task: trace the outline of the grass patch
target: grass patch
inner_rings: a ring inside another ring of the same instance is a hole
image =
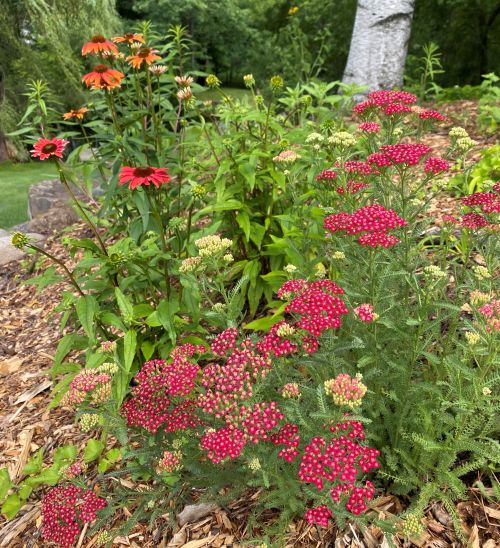
[[[28,191],[30,186],[35,183],[48,179],[57,178],[57,171],[55,166],[50,162],[41,162],[15,163],[8,161],[0,163],[0,228],[7,229],[13,226],[24,222],[28,220]]]

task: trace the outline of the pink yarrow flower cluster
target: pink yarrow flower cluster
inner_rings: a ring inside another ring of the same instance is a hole
[[[439,112],[435,110],[431,109],[424,109],[419,112],[418,115],[420,119],[425,120],[447,121],[447,118]]]
[[[472,207],[477,206],[482,212],[487,214],[496,213],[500,213],[500,190],[495,192],[477,192],[473,194],[462,199],[462,203],[467,206]]]
[[[331,395],[334,403],[340,406],[346,406],[352,408],[359,407],[368,388],[363,384],[358,376],[354,377],[344,373],[340,373],[335,379],[326,380],[324,384],[326,394]]]
[[[109,399],[111,392],[111,377],[109,374],[100,372],[97,370],[86,369],[74,377],[69,386],[69,390],[64,396],[61,402],[63,405],[74,406],[79,405],[85,401],[90,394],[91,403],[101,403]]]
[[[339,232],[343,232],[350,235],[364,233],[358,237],[358,242],[362,245],[372,247],[389,247],[399,242],[398,238],[387,232],[390,230],[399,228],[407,225],[407,222],[396,214],[393,210],[387,209],[379,204],[374,204],[362,207],[351,214],[343,212],[333,214],[325,218],[324,223],[324,228],[333,233]]]
[[[350,435],[342,434],[329,440],[317,436],[312,438],[310,442],[304,449],[298,472],[299,478],[302,482],[314,484],[319,491],[323,491],[326,483],[330,488],[330,493],[332,500],[338,503],[342,494],[348,495],[346,509],[357,516],[366,509],[366,503],[373,498],[374,492],[373,485],[368,480],[361,487],[358,483],[358,476],[380,467],[377,458],[380,454],[378,450],[359,444],[356,439],[364,439],[362,425],[353,421],[349,421],[346,428],[351,430]],[[324,519],[322,523],[315,521],[316,514],[314,512],[306,515],[306,519],[324,526]],[[341,424],[338,424],[331,428],[331,432],[340,432],[345,429],[340,429]],[[328,520],[328,516],[324,511],[319,516]],[[351,429],[353,423],[355,423],[355,429]],[[362,434],[358,438],[357,433]]]
[[[364,303],[353,309],[354,314],[362,321],[368,323],[372,322],[376,319],[376,315],[374,313],[372,304]]]
[[[415,95],[404,91],[384,90],[380,90],[369,93],[367,99],[353,107],[353,113],[361,115],[368,114],[373,112],[388,115],[411,112],[410,105],[416,103],[417,99]]]
[[[380,132],[381,127],[379,123],[373,122],[365,122],[358,125],[358,128],[362,131],[366,133],[376,133]]]
[[[291,299],[284,311],[293,318],[277,324],[256,344],[259,351],[267,355],[273,355],[277,356],[290,354],[302,350],[308,353],[315,353],[319,344],[318,339],[324,331],[332,328],[337,329],[341,327],[341,316],[349,312],[344,303],[337,295],[344,295],[344,290],[330,280],[318,280],[311,282],[301,279],[296,279],[285,282],[278,292],[278,297],[282,299]],[[293,329],[294,334],[288,336],[281,334],[281,328],[285,323]]]
[[[73,486],[57,486],[50,490],[44,497],[42,501],[42,536],[46,541],[56,543],[63,548],[70,548],[79,535],[82,525],[89,523],[96,519],[96,512],[105,508],[107,504],[105,499],[98,497],[92,490],[86,490]]]
[[[496,332],[500,331],[500,299],[495,299],[490,302],[485,304],[478,309],[479,313],[483,315],[486,319],[486,330],[489,332]]]
[[[426,173],[437,174],[446,171],[450,168],[450,164],[442,158],[438,157],[427,157],[424,162],[424,170]]]
[[[384,145],[380,147],[379,151],[368,156],[367,163],[374,164],[379,167],[388,167],[394,165],[405,165],[409,166],[416,165],[421,161],[421,159],[429,153],[431,149],[430,147],[421,143],[412,144],[410,143],[399,143],[392,145]]]
[[[172,432],[193,427],[200,423],[194,412],[196,407],[194,402],[185,398],[194,387],[194,381],[200,369],[198,365],[187,359],[195,354],[205,352],[205,347],[187,344],[174,349],[171,354],[171,361],[159,360],[153,360],[146,362],[135,378],[137,385],[132,390],[132,397],[123,405],[122,410],[130,426],[139,426],[154,434],[161,428],[166,432]]]

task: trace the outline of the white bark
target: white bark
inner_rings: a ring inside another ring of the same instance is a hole
[[[415,0],[358,0],[356,15],[348,59],[343,78],[343,82],[347,84],[356,84],[367,86],[369,91],[381,89],[389,89],[402,85],[404,68],[411,29]]]

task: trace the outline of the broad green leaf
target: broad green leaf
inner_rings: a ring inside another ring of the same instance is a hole
[[[43,462],[43,449],[39,449],[28,461],[22,471],[23,475],[29,475],[38,474],[42,470]]]
[[[3,468],[1,469],[0,470],[0,501],[2,501],[6,496],[8,492],[12,485],[12,483],[7,468]]]
[[[284,318],[281,316],[269,316],[267,317],[258,319],[244,325],[244,329],[248,329],[256,331],[266,331],[275,324],[282,320]]]
[[[146,361],[150,360],[155,350],[156,344],[148,340],[144,340],[146,341],[143,341],[140,348],[143,355]]]
[[[84,454],[83,456],[84,462],[88,463],[98,459],[104,449],[104,444],[102,441],[94,439],[89,439],[84,450]]]
[[[121,314],[124,321],[127,325],[131,323],[133,319],[133,306],[129,299],[127,298],[119,288],[115,288],[115,294],[119,309]]]
[[[10,494],[7,498],[2,506],[1,511],[2,515],[4,515],[7,520],[13,519],[21,508],[22,504],[20,497],[16,494]]]
[[[137,344],[137,335],[135,331],[129,330],[124,337],[124,365],[126,373],[130,372],[135,355],[136,348]]]
[[[245,235],[247,241],[249,241],[251,228],[250,225],[250,219],[248,214],[246,211],[242,210],[236,215],[236,220],[238,224],[243,231]]]
[[[76,310],[78,317],[86,334],[91,342],[95,341],[95,331],[94,327],[95,323],[95,317],[98,310],[98,306],[95,297],[87,295],[82,297],[77,301]]]

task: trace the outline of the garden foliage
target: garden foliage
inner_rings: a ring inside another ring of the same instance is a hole
[[[86,226],[85,238],[62,237],[71,259],[68,263],[38,248],[20,233],[13,236],[15,245],[42,253],[55,264],[30,282],[42,287],[65,280],[67,284],[60,303],[62,337],[55,356],[53,404],[73,409],[78,424],[90,437],[82,456],[67,448],[48,466],[39,452],[30,462],[22,483],[14,487],[4,471],[1,480],[4,513],[12,518],[35,487],[66,480],[77,487],[59,486],[45,497],[42,533],[68,547],[77,537],[80,525],[97,519],[96,531],[125,505],[133,516],[114,533],[126,534],[138,520],[154,521],[188,499],[193,488],[222,503],[250,488],[262,489],[254,514],[277,507],[281,515],[271,533],[279,536],[295,516],[324,527],[353,520],[362,525],[375,518],[364,512],[374,499],[386,492],[407,496],[409,507],[395,522],[378,522],[390,536],[416,534],[425,507],[432,500],[442,500],[458,524],[452,501],[463,498],[472,474],[490,482],[500,458],[497,437],[500,307],[497,282],[500,185],[492,182],[462,199],[456,217],[446,217],[436,231],[428,208],[453,163],[464,163],[473,143],[462,128],[452,128],[447,154],[437,157],[421,138],[445,119],[439,112],[417,106],[415,96],[405,91],[376,91],[353,107],[352,90],[333,96],[332,85],[311,82],[289,89],[278,75],[263,89],[250,73],[243,78],[250,96],[241,102],[225,95],[215,74],[204,81],[218,96],[216,101],[200,101],[200,75],[184,73],[190,42],[182,28],[173,28],[165,45],[147,24],[140,32],[109,39],[96,35],[81,50],[90,65],[82,83],[91,89],[89,103],[65,113],[67,132],[53,132],[61,120],[40,108],[41,95],[35,96],[26,119],[32,133],[39,132],[31,154],[43,161],[53,161]],[[148,485],[146,490],[115,481],[124,476]],[[91,195],[96,180],[104,192],[97,202]],[[67,140],[76,137],[85,141],[71,151]],[[76,200],[75,187],[89,198]],[[81,161],[82,150],[90,151],[90,160]],[[107,531],[99,539],[108,543],[112,537]]]

